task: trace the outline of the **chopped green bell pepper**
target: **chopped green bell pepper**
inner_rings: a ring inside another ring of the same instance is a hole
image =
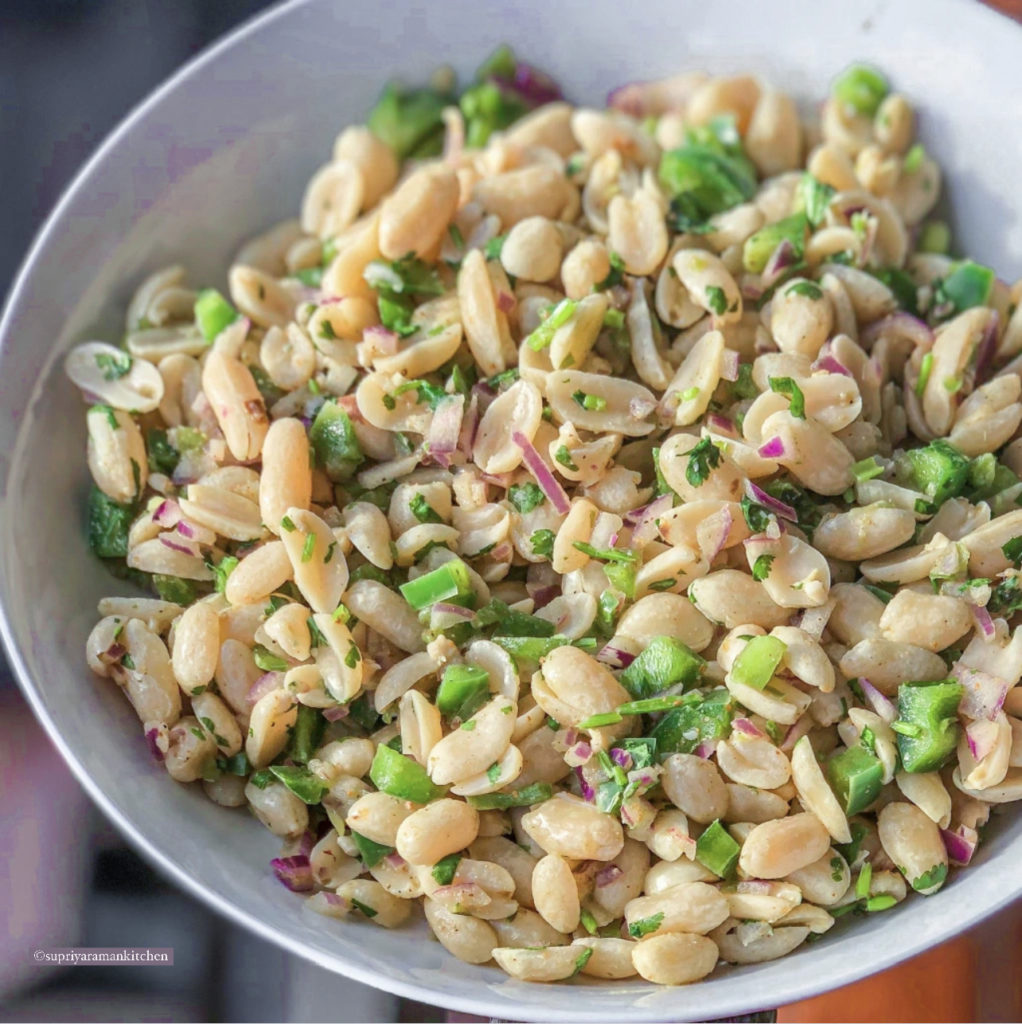
[[[787,645],[777,638],[769,635],[752,636],[737,657],[731,669],[731,677],[733,681],[762,691],[770,682],[787,649]]]
[[[733,714],[733,701],[727,689],[719,689],[712,692],[703,699],[695,699],[683,706],[667,712],[650,731],[649,735],[656,740],[658,755],[661,759],[674,752],[691,753],[703,742],[712,742],[726,737],[730,731]]]
[[[927,495],[933,503],[939,506],[948,498],[960,496],[968,484],[970,473],[970,459],[944,439],[937,439],[922,447],[908,450],[898,460],[898,468],[910,475],[910,484]]]
[[[239,315],[236,309],[215,289],[207,288],[199,292],[194,305],[194,314],[196,323],[205,340],[212,342],[223,329],[235,321]]]
[[[782,242],[787,241],[792,245],[795,259],[800,259],[803,254],[808,226],[807,216],[803,211],[764,226],[747,239],[743,246],[742,258],[745,269],[752,273],[762,273],[771,255]]]
[[[465,664],[448,664],[445,669],[437,692],[436,706],[445,717],[457,717],[466,721],[485,702],[489,692],[489,677],[486,671],[476,666]]]
[[[697,840],[696,849],[696,860],[705,867],[722,879],[727,878],[733,873],[738,862],[740,851],[739,845],[729,833],[718,818],[704,830]]]
[[[461,603],[474,594],[466,565],[458,559],[452,559],[434,570],[400,585],[399,590],[407,602],[417,610],[429,607],[438,602],[456,599]]]
[[[370,778],[378,790],[399,798],[417,803],[424,804],[443,795],[444,789],[434,784],[423,767],[413,760],[382,743],[377,749],[369,772]]]
[[[348,479],[363,461],[364,456],[348,415],[335,401],[327,400],[320,408],[309,430],[309,438],[318,464],[322,466],[330,479],[334,481],[342,481]]]
[[[897,745],[904,770],[913,773],[924,773],[939,770],[956,749],[959,733],[957,710],[965,688],[953,679],[935,682],[907,682],[900,685],[898,693],[898,719],[891,726],[897,734]]]
[[[857,814],[873,803],[879,794],[883,783],[883,766],[877,757],[861,746],[854,746],[846,749],[830,758],[826,766],[826,773],[833,789],[847,816]]]
[[[696,684],[706,661],[681,642],[669,636],[658,636],[643,650],[620,676],[620,682],[634,698],[640,699],[654,696],[673,686],[680,684],[687,689]]]

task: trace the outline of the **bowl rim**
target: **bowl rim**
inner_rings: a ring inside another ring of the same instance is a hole
[[[577,990],[588,994],[577,1010],[559,1008],[537,1015],[480,985],[478,997],[437,990],[428,983],[412,984],[387,974],[385,963],[376,971],[349,962],[341,949],[331,955],[301,944],[295,945],[288,936],[189,874],[124,814],[95,782],[57,728],[16,641],[4,596],[0,591],[0,639],[20,690],[52,743],[86,793],[129,844],[168,880],[235,924],[307,962],[373,988],[417,1001],[438,1000],[433,1006],[512,1020],[592,1021],[601,1019],[588,1006],[599,999],[600,984]],[[0,315],[0,355],[8,342],[12,324],[36,268],[67,211],[88,185],[94,171],[133,128],[192,75],[214,63],[221,53],[241,44],[252,34],[302,8],[312,6],[321,0],[283,0],[245,19],[198,52],[129,109],[72,176],[35,235],[14,276]],[[805,978],[792,971],[790,980],[771,980],[772,992],[767,1002],[772,1008],[817,996],[894,966],[963,933],[1022,894],[1021,875],[1014,881],[1003,879],[999,900],[972,904],[937,938],[909,933],[896,949],[876,950],[846,963],[842,972]],[[945,0],[987,24],[987,32],[1010,23],[1019,31],[1022,25],[995,7],[966,0]],[[751,1012],[748,995],[728,996],[726,988],[715,994],[711,1012],[718,1016]],[[663,1013],[631,1006],[628,1020],[664,1021]],[[678,1020],[705,1019],[697,1004],[688,1008],[680,998]],[[685,988],[690,992],[698,991],[698,985]]]

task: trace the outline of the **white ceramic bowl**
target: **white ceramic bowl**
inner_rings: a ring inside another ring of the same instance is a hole
[[[0,333],[0,621],[12,664],[38,716],[92,797],[139,848],[180,885],[251,930],[331,970],[403,995],[479,1014],[564,1021],[706,1019],[785,1003],[868,975],[956,933],[1022,893],[1022,818],[1008,816],[985,843],[974,867],[956,876],[938,896],[835,928],[825,939],[775,963],[722,971],[691,988],[662,990],[640,982],[543,986],[512,981],[496,968],[458,963],[420,929],[391,932],[365,924],[334,922],[305,911],[267,870],[277,842],[245,814],[222,811],[193,788],[176,785],[149,760],[135,715],[113,685],[94,679],[84,665],[83,648],[99,596],[119,589],[90,556],[84,539],[85,437],[81,400],[61,373],[61,356],[73,342],[88,337],[119,338],[127,298],[142,275],[173,260],[187,264],[193,283],[222,283],[228,259],[243,239],[296,209],[305,183],[342,126],[362,119],[388,75],[419,81],[443,61],[466,73],[501,40],[555,75],[574,99],[600,104],[610,86],[688,68],[758,71],[809,101],[822,98],[833,74],[858,57],[879,64],[919,106],[922,138],[943,164],[951,187],[951,218],[961,249],[994,266],[1009,280],[1022,272],[1017,173],[1022,161],[1019,109],[1022,38],[1017,27],[976,3],[946,0],[870,4],[671,0],[572,0],[568,2],[445,0],[441,3],[311,0],[285,5],[252,22],[190,64],[129,117],[82,171],[37,239],[11,295]]]

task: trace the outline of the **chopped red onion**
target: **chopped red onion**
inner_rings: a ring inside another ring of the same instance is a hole
[[[426,440],[431,455],[448,455],[457,450],[464,410],[464,396],[459,394],[442,399],[438,404],[429,427]]]
[[[299,854],[289,857],[273,858],[270,863],[272,870],[280,882],[293,892],[305,892],[314,888],[314,881],[308,855]]]
[[[763,271],[763,283],[768,287],[773,284],[783,271],[797,262],[797,255],[793,245],[789,239],[783,239],[775,248],[768,259]]]
[[[623,874],[622,868],[615,864],[610,864],[598,871],[595,877],[595,882],[597,887],[603,887],[612,883]]]
[[[795,508],[776,498],[751,481],[747,481],[746,493],[749,498],[780,517],[791,522],[797,522],[798,517]]]
[[[345,704],[324,709],[322,713],[325,720],[329,722],[333,722],[341,720],[347,717],[351,711]]]
[[[479,471],[479,478],[485,482],[506,490],[511,484],[513,477],[511,473],[493,474]]]
[[[588,762],[592,756],[592,749],[589,743],[583,740],[576,743],[571,747],[566,750],[564,757],[567,764],[574,768],[578,768]]]
[[[729,418],[716,413],[709,413],[707,417],[707,424],[711,429],[735,439],[739,436],[735,423]]]
[[[570,509],[570,502],[565,492],[532,443],[521,432],[516,430],[512,435],[512,440],[523,451],[523,460],[547,498],[559,515],[566,515]]]
[[[461,605],[454,604],[446,602],[438,602],[432,606],[432,611],[445,615],[449,615],[455,618],[466,620],[473,618],[474,612],[470,609]]]
[[[725,505],[701,524],[706,526],[708,534],[705,539],[707,543],[707,555],[711,561],[723,550],[730,536],[734,521],[730,508]]]
[[[924,352],[928,351],[932,346],[934,338],[933,331],[924,321],[904,311],[898,311],[882,318],[865,329],[862,336],[864,346],[868,351],[878,338],[888,333],[898,334],[912,342],[914,346]]]
[[[859,681],[864,695],[874,712],[886,722],[891,723],[897,719],[897,709],[891,700],[882,693],[866,678],[862,677]]]
[[[391,867],[397,869],[401,868],[406,863],[403,857],[395,851],[394,851],[384,856],[384,861]]]
[[[699,744],[693,751],[696,756],[705,759],[707,759],[715,753],[715,742],[706,741]]]
[[[643,82],[629,82],[616,87],[607,94],[606,101],[607,106],[631,115],[636,118],[640,118],[647,112],[644,103],[646,92]]]
[[[473,386],[470,395],[477,396],[483,409],[497,396],[497,390],[486,380],[479,380]]]
[[[852,377],[851,371],[830,354],[826,354],[819,357],[812,365],[812,370],[817,371],[821,370],[830,373],[840,374],[845,376]]]
[[[246,702],[251,705],[257,703],[261,698],[279,688],[283,677],[280,672],[269,671],[260,676],[253,684],[246,695]]]
[[[585,778],[581,765],[576,765],[574,770],[580,789],[581,795],[586,801],[591,803],[595,801],[596,792]]]
[[[574,727],[568,727],[564,732],[563,740],[566,746],[572,746],[579,740],[579,731]]]
[[[470,609],[444,602],[439,602],[432,607],[429,616],[429,622],[431,630],[443,630],[448,629],[471,620],[474,614]]]
[[[159,727],[153,727],[145,732],[145,738],[147,742],[151,756],[158,763],[164,762],[164,753],[159,744],[160,732]]]
[[[328,905],[336,907],[344,907],[350,910],[352,905],[348,900],[334,892],[324,891],[319,894]]]
[[[773,459],[782,457],[787,453],[781,436],[774,436],[758,448],[758,453],[761,457]]]
[[[526,63],[517,63],[512,79],[501,75],[494,75],[489,79],[500,87],[513,91],[530,106],[538,107],[562,98],[562,93],[557,83],[546,73]]]
[[[644,419],[657,409],[657,402],[648,399],[637,397],[630,399],[629,408],[629,414],[633,419],[640,420]]]
[[[607,94],[606,105],[629,114],[638,119],[648,116],[658,116],[669,111],[680,110],[686,106],[693,91],[693,82],[689,76],[683,74],[672,78],[649,81],[632,81],[617,87]]]
[[[740,288],[743,298],[751,302],[756,302],[761,298],[765,290],[759,277],[754,275],[744,275],[741,281]]]
[[[736,731],[751,737],[760,737],[765,734],[748,718],[740,717],[732,720],[732,728]]]
[[[647,515],[651,506],[658,503],[663,504],[663,498],[670,498],[670,495],[663,495],[651,502],[641,506],[639,506],[624,513],[623,518],[625,524],[633,527],[638,525]]]
[[[785,735],[780,747],[782,751],[789,752],[793,749],[798,740],[808,733],[812,727],[814,721],[810,715],[804,714],[793,724],[789,728]]]
[[[557,585],[549,585],[538,588],[532,595],[534,603],[534,611],[544,607],[561,594],[561,588]]]
[[[512,545],[506,541],[497,545],[489,554],[492,561],[497,562],[508,562],[512,559],[514,552]]]
[[[772,891],[770,882],[758,879],[748,879],[737,882],[736,891],[742,894],[770,895]]]
[[[371,334],[375,347],[384,354],[393,354],[398,351],[399,339],[398,334],[382,325],[372,325],[363,329],[363,337]]]
[[[738,352],[729,349],[725,349],[723,356],[721,375],[724,380],[733,382],[738,380],[739,372],[739,365],[740,361]]]
[[[457,444],[457,449],[466,455],[471,456],[480,419],[479,398],[473,390],[467,409],[463,413],[462,421]]]
[[[182,520],[177,523],[176,529],[181,535],[189,539],[194,539],[196,535],[195,529],[185,521]]]
[[[941,829],[941,836],[948,854],[949,860],[955,864],[962,866],[969,865],[977,846],[978,838],[976,831],[963,825],[957,830]]]
[[[659,533],[657,520],[673,507],[673,496],[668,494],[660,496],[645,506],[636,522],[632,532],[632,546],[637,548],[642,547],[658,537]]]
[[[632,759],[630,755],[627,751],[620,748],[615,747],[610,750],[610,757],[617,765],[627,770],[631,768],[632,764]]]
[[[106,650],[99,655],[99,659],[106,664],[114,664],[121,661],[127,651],[125,646],[115,640]]]
[[[364,418],[362,417],[358,407],[356,396],[352,394],[339,397],[336,400],[337,404],[342,408],[351,420],[355,421],[364,422]]]
[[[970,609],[978,627],[985,639],[989,640],[995,636],[995,626],[988,610],[984,607],[974,605],[970,605]]]
[[[496,306],[499,311],[506,314],[512,311],[515,306],[515,297],[510,293],[502,290],[497,293],[496,300]]]
[[[988,324],[976,349],[975,374],[977,384],[983,383],[988,375],[997,345],[998,323],[998,311],[992,310]]]
[[[153,514],[152,521],[156,524],[166,529],[171,529],[177,525],[181,518],[181,511],[177,502],[173,499],[168,498],[162,501]]]
[[[620,668],[627,668],[634,660],[636,656],[630,652],[626,651],[611,644],[606,644],[596,655],[596,660],[613,667]]]
[[[299,839],[297,846],[293,851],[293,855],[302,855],[308,857],[316,843],[317,838],[309,829],[305,829]]]
[[[189,547],[175,542],[169,539],[165,534],[161,534],[159,538],[161,544],[170,549],[192,557],[196,556],[195,551]]]
[[[970,668],[958,662],[950,673],[950,677],[957,680],[963,687],[964,691],[959,710],[962,715],[974,720],[993,720],[1001,710],[1009,688],[1007,681],[997,676]]]
[[[978,762],[982,762],[994,748],[996,742],[997,730],[991,721],[987,720],[971,721],[965,726],[965,731],[968,747],[974,759]]]

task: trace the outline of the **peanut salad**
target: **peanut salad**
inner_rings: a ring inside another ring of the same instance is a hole
[[[947,225],[929,217],[940,192],[940,168],[915,135],[913,106],[874,68],[849,67],[811,121],[782,93],[756,78],[693,74],[616,89],[604,110],[570,106],[550,79],[502,48],[463,90],[446,71],[422,89],[389,85],[364,126],[346,127],[306,189],[298,218],[274,226],[239,251],[221,292],[172,265],[147,277],[130,303],[122,342],[84,341],[67,356],[66,371],[88,400],[89,543],[110,570],[156,596],[104,598],[86,648],[89,667],[125,691],[156,761],[223,807],[246,807],[285,844],[271,871],[320,915],[393,928],[420,916],[452,955],[530,981],[633,976],[668,985],[696,981],[719,965],[769,961],[820,937],[841,917],[885,913],[904,900],[933,894],[972,859],[993,807],[1022,798],[1022,585],[1021,283],[1009,288],[989,267],[954,255]]]

